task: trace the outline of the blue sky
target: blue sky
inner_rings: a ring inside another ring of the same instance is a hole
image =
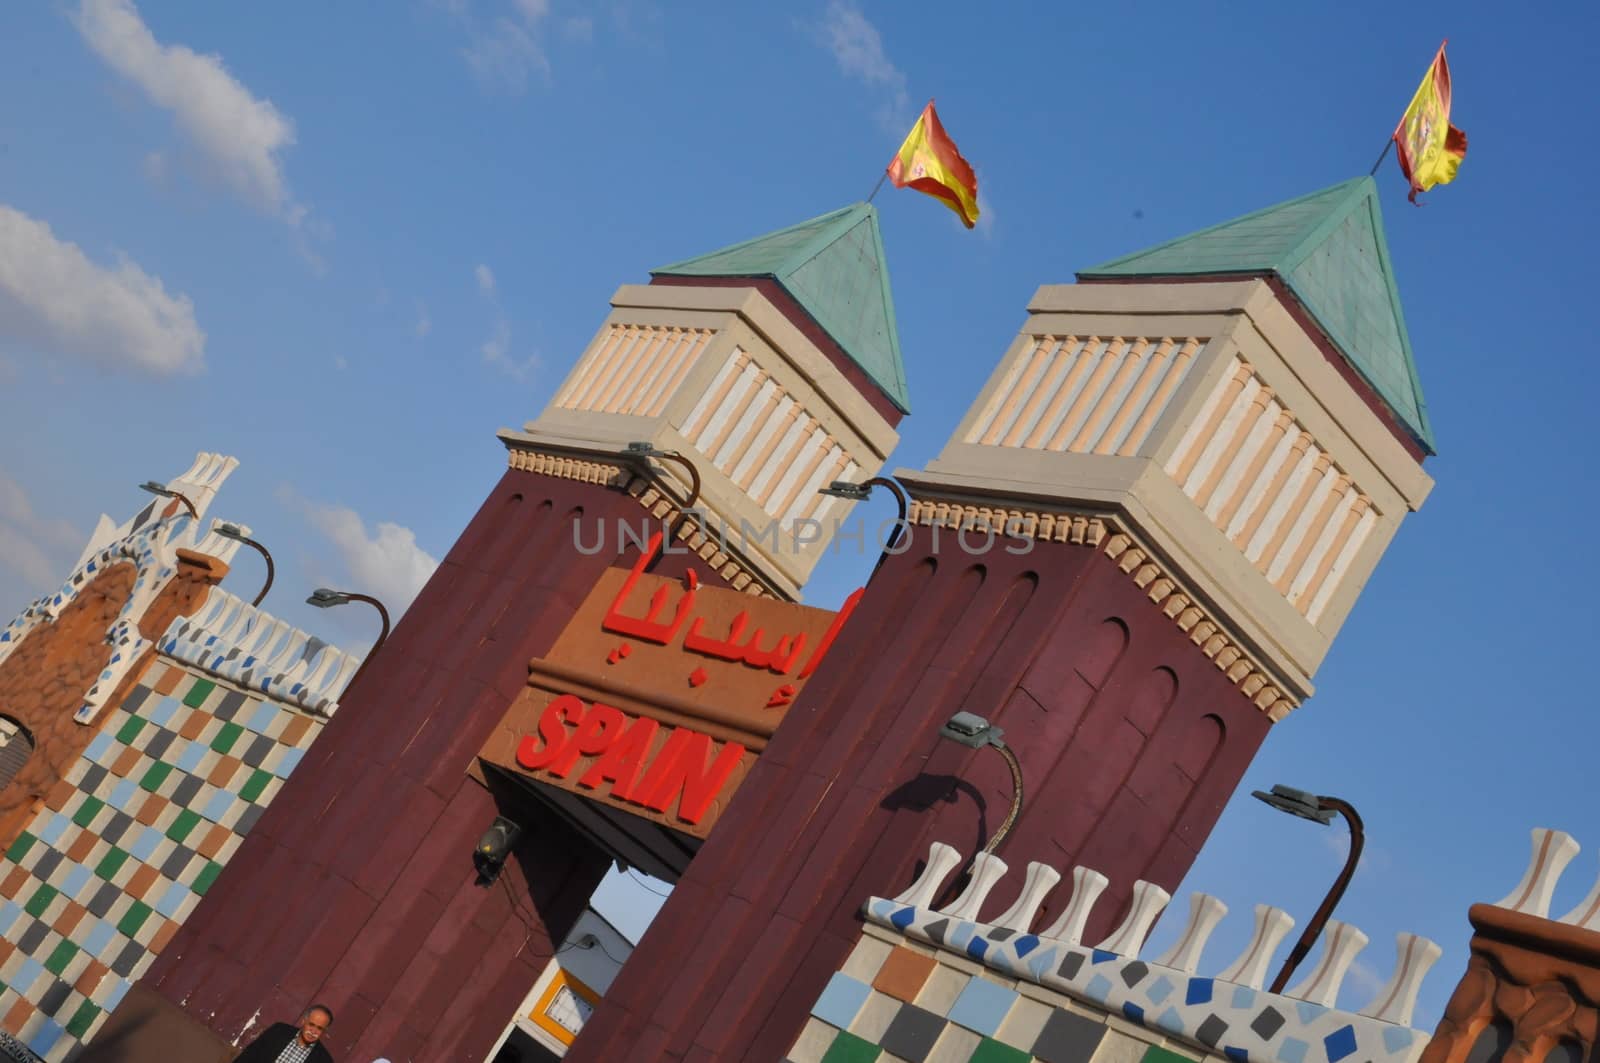
[[[305,587],[344,583],[406,601],[504,469],[495,429],[534,418],[606,313],[610,292],[655,267],[824,212],[865,196],[928,96],[979,174],[986,219],[970,234],[938,203],[905,191],[879,194],[913,408],[892,465],[918,468],[935,454],[1019,326],[1032,290],[1114,256],[1367,172],[1442,37],[1450,36],[1456,121],[1472,143],[1459,180],[1412,209],[1392,157],[1380,175],[1389,239],[1439,446],[1435,494],[1402,530],[1317,678],[1320,694],[1272,733],[1245,788],[1279,781],[1350,798],[1367,817],[1371,854],[1340,912],[1372,936],[1343,998],[1363,1005],[1391,967],[1394,931],[1418,930],[1446,948],[1423,993],[1418,1024],[1431,1025],[1464,965],[1469,903],[1500,899],[1521,875],[1531,826],[1562,827],[1588,844],[1555,896],[1560,914],[1593,884],[1600,824],[1593,799],[1594,697],[1571,664],[1592,652],[1589,448],[1597,374],[1589,316],[1597,222],[1592,182],[1600,8],[1572,2],[1512,13],[1502,5],[1048,5],[1035,10],[832,2],[677,9],[644,1],[458,0],[260,6],[64,1],[10,6],[0,21],[0,613],[9,614],[62,578],[102,509],[122,520],[144,502],[132,485],[178,474],[202,448],[242,459],[213,513],[250,524],[280,559],[279,586],[266,606],[353,647],[372,638],[366,616],[301,607]],[[1340,862],[1338,832],[1288,819],[1242,797],[1233,801],[1184,888],[1214,892],[1232,907],[1207,956],[1219,968],[1244,941],[1254,902],[1308,915]],[[832,606],[863,579],[871,559],[847,554],[823,565],[807,598]],[[657,898],[614,882],[600,903],[625,929],[638,930]],[[253,596],[258,570],[243,556],[232,589]]]

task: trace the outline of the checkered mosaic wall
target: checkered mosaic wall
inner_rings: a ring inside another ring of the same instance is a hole
[[[0,860],[0,1028],[17,1035],[50,1062],[71,1059],[171,938],[219,874],[322,727],[318,718],[207,677],[167,658],[158,657],[121,705],[104,715],[96,738]]]
[[[1179,1052],[1163,1037],[1100,1012],[1095,1012],[1028,982],[1006,979],[968,959],[899,940],[869,925],[843,969],[836,973],[812,1009],[812,1016],[788,1057],[789,1063],[1122,1063],[1192,1063],[1197,1056]]]

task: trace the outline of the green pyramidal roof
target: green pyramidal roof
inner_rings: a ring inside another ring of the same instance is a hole
[[[697,257],[653,269],[652,276],[773,277],[851,358],[902,412],[909,412],[908,397],[884,250],[875,207],[858,203],[783,229]]]
[[[1275,274],[1286,284],[1354,368],[1370,384],[1427,453],[1436,452],[1386,241],[1375,181],[1362,176],[1080,272],[1079,279],[1197,275]]]

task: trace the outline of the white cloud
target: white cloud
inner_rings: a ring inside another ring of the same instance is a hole
[[[496,322],[494,331],[490,338],[484,342],[480,349],[485,362],[501,370],[519,382],[525,382],[530,378],[538,363],[536,356],[531,356],[519,362],[510,356],[511,331],[508,323],[502,318]]]
[[[414,334],[419,338],[425,337],[431,332],[432,323],[426,306],[419,302],[417,308],[417,317],[414,327]]]
[[[1348,969],[1344,988],[1354,991],[1356,999],[1360,1001],[1362,1006],[1371,1001],[1387,983],[1387,978],[1378,972],[1373,966],[1358,958],[1352,962]]]
[[[495,19],[490,28],[473,33],[462,54],[472,72],[485,87],[500,87],[516,93],[524,90],[531,72],[548,78],[551,72],[548,58],[531,30],[510,19]]]
[[[288,187],[281,156],[295,141],[294,123],[269,101],[257,97],[227,71],[219,55],[201,55],[187,47],[157,42],[131,0],[82,0],[74,21],[87,44],[108,66],[138,86],[153,103],[171,112],[179,127],[235,192],[253,205],[298,226],[305,217],[305,208],[295,203]]]
[[[548,0],[492,0],[496,13],[481,16],[467,0],[436,0],[437,4],[457,21],[467,39],[459,53],[483,88],[519,92],[526,88],[530,75],[536,74],[545,79],[550,78],[551,68],[543,40],[543,28],[550,15]]]
[[[46,223],[0,204],[0,341],[34,347],[49,353],[84,357],[106,365],[159,373],[196,371],[203,367],[205,335],[196,323],[192,302],[185,294],[169,295],[161,281],[122,256],[112,268],[93,263],[77,245],[58,239]]]
[[[492,363],[508,361],[508,351],[510,340],[510,329],[507,321],[501,320],[496,323],[494,331],[490,338],[484,342],[480,349],[485,361]]]
[[[519,382],[526,382],[532,375],[538,364],[537,357],[531,355],[520,362],[511,356],[511,327],[499,305],[496,278],[488,265],[480,263],[475,268],[475,276],[480,292],[496,307],[496,319],[491,335],[479,348],[485,363],[495,367]]]
[[[823,41],[833,55],[842,73],[888,93],[887,109],[879,117],[887,124],[898,126],[909,101],[906,76],[888,57],[880,32],[851,0],[830,0],[821,27]]]
[[[1383,876],[1392,870],[1394,863],[1391,853],[1386,849],[1368,844],[1363,848],[1355,880],[1364,885],[1370,885],[1374,876]],[[1330,864],[1342,868],[1350,852],[1350,834],[1336,825],[1334,829],[1321,832],[1322,845],[1333,858]]]
[[[145,176],[152,184],[159,185],[165,183],[168,173],[168,162],[166,156],[161,151],[151,151],[146,154],[142,161],[142,169]]]
[[[396,618],[405,610],[437,567],[438,561],[419,546],[411,529],[392,522],[378,522],[371,533],[358,513],[347,507],[316,503],[301,497],[289,487],[279,490],[280,500],[303,515],[331,544],[351,580],[348,589],[371,594],[380,599]]]
[[[85,540],[67,521],[43,519],[36,514],[24,488],[0,471],[0,563],[18,575],[26,586],[29,597],[36,597],[56,587],[67,575],[66,568],[76,556]]]

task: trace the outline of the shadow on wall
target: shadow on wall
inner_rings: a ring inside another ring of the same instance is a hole
[[[171,1063],[177,1059],[187,1063],[230,1063],[239,1051],[196,1022],[176,1006],[151,990],[136,982],[78,1058],[76,1063]]]
[[[933,808],[936,803],[955,803],[963,795],[972,801],[977,811],[976,834],[971,850],[976,853],[987,843],[989,836],[988,812],[986,799],[979,789],[969,782],[957,776],[920,774],[889,793],[879,806],[889,811],[906,810],[923,812]],[[947,887],[939,899],[941,903],[948,903],[964,889],[968,879],[967,871],[963,870]],[[921,873],[925,862],[918,862],[917,873]]]

